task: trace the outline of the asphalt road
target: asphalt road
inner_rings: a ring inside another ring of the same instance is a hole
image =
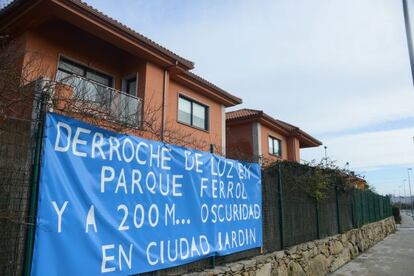
[[[412,218],[406,214],[402,214],[402,224],[398,226],[398,230],[396,233],[389,236],[347,264],[342,267],[331,275],[341,276],[366,275],[380,276],[384,275],[407,276],[414,276],[414,222]]]

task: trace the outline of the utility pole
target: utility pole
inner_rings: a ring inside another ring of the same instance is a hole
[[[407,204],[405,203],[406,199],[406,183],[407,179],[403,179],[403,186],[404,198],[403,202],[404,200],[404,204]]]
[[[410,206],[412,217],[413,218],[414,218],[413,207],[413,202],[411,190],[410,175],[410,170],[412,170],[412,168],[408,168],[407,170],[408,178],[409,187],[410,199]]]
[[[413,84],[414,86],[414,56],[413,43],[411,30],[410,19],[407,0],[403,0],[403,10],[405,26],[406,31],[407,43],[409,53],[410,63],[412,75]]]
[[[325,158],[326,168],[328,164],[327,147],[328,146],[324,146],[325,154]]]

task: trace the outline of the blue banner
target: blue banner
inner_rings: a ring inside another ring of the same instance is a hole
[[[261,172],[258,164],[240,162],[204,152],[108,131],[74,119],[48,112],[46,119],[45,134],[43,145],[34,253],[32,263],[32,275],[128,275],[167,268],[191,262],[214,255],[224,255],[262,246],[261,183]]]

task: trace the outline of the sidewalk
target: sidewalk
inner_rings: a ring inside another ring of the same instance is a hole
[[[385,275],[408,276],[414,275],[414,222],[412,218],[406,214],[402,214],[402,224],[398,227],[398,231],[394,234],[386,238],[335,272],[330,275],[337,275],[335,276],[367,275],[380,276]]]

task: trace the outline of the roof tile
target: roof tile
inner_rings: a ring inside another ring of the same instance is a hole
[[[242,119],[246,119],[254,116],[258,116],[258,115],[263,112],[259,110],[249,109],[243,108],[245,109],[234,110],[236,111],[231,111],[226,113],[226,120]]]
[[[306,137],[310,140],[316,145],[321,145],[322,143],[318,140],[302,130],[298,127],[280,120],[274,118],[268,115],[260,110],[248,109],[244,108],[226,113],[226,120],[231,121],[239,121],[258,118],[262,117],[266,118],[271,121],[274,125],[278,125],[284,129],[289,132],[296,132]]]

